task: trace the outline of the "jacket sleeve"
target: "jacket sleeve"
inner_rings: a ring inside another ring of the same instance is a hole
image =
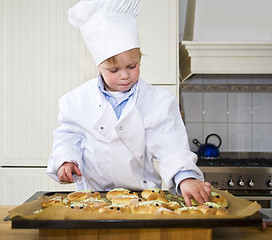
[[[51,154],[49,160],[47,170],[47,174],[54,179],[59,182],[58,175],[57,177],[57,172],[60,166],[65,162],[74,162],[79,168],[82,172],[83,168],[82,159],[84,149],[83,145],[84,139],[84,132],[78,124],[73,119],[76,114],[73,110],[73,104],[70,104],[70,100],[63,96],[59,103],[59,113],[58,122],[60,126],[54,131],[54,141]],[[76,180],[76,176],[74,176],[74,181]]]
[[[184,171],[193,171],[198,180],[203,180],[203,175],[199,168],[196,165],[197,155],[190,151],[186,130],[180,114],[178,104],[175,96],[171,94],[166,94],[154,111],[150,114],[149,119],[146,123],[147,128],[146,131],[147,147],[159,163],[159,168],[160,174],[168,190],[175,191],[176,186],[175,185],[174,178],[177,173]]]

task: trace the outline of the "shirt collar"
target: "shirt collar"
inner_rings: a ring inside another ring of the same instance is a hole
[[[105,87],[101,74],[98,74],[98,87],[99,89],[102,93],[107,95],[108,96],[113,96],[109,94],[105,89]],[[134,94],[134,93],[136,90],[138,83],[137,81],[131,88],[129,91],[125,92],[125,94],[128,98],[129,97]]]

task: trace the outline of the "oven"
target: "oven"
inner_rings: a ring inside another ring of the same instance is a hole
[[[220,157],[211,159],[199,158],[197,164],[204,174],[205,180],[211,183],[213,187],[228,191],[237,197],[245,198],[252,201],[256,201],[264,208],[268,208],[272,207],[272,153],[254,152],[221,152]]]

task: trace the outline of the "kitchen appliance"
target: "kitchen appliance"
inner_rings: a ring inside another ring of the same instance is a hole
[[[241,197],[249,200],[256,201],[263,207],[272,207],[272,152],[221,152],[220,157],[214,160],[199,158],[197,164],[204,174],[205,180],[211,183],[216,188],[227,190],[237,197]]]
[[[220,155],[219,147],[221,146],[221,139],[217,134],[213,133],[207,136],[205,140],[205,144],[201,144],[197,139],[193,139],[193,143],[197,145],[199,148],[197,152],[198,157],[207,158],[218,158]],[[208,142],[210,138],[211,137],[215,137],[217,138],[219,142],[217,146],[213,144]]]

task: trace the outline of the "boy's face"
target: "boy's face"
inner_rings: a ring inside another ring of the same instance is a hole
[[[130,90],[130,89],[138,80],[140,72],[140,64],[139,60],[135,59],[133,59],[130,53],[126,51],[117,55],[116,59],[117,63],[115,64],[110,64],[106,61],[102,62],[99,66],[99,70],[104,80],[106,90],[111,91],[115,91],[124,92]]]

